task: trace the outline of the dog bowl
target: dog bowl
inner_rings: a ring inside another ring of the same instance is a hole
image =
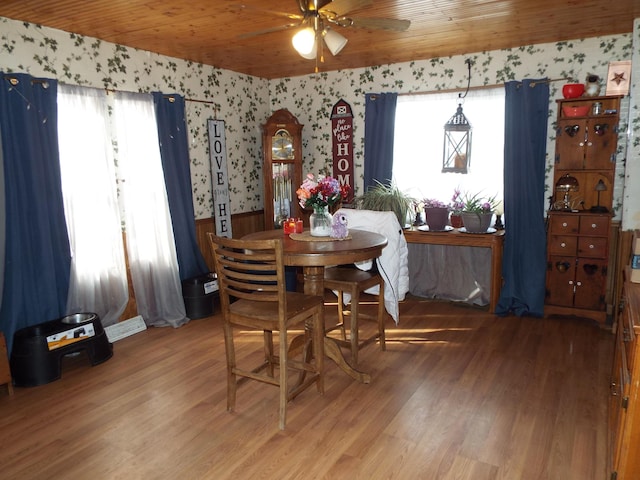
[[[60,322],[67,324],[78,324],[87,322],[95,320],[98,316],[94,313],[77,313],[69,315],[62,318]]]
[[[563,85],[562,92],[565,99],[576,98],[581,97],[585,90],[584,84],[578,83],[571,83]]]

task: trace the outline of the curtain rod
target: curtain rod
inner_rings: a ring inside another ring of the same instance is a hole
[[[5,74],[4,77],[6,79],[13,85],[18,85],[19,81],[16,77],[9,74]],[[184,98],[185,101],[201,103],[215,105],[215,102],[211,101],[196,99]],[[33,83],[38,83],[42,84],[46,86],[48,79],[40,78],[32,78],[31,81]],[[142,93],[140,92],[133,92],[115,89],[105,88],[104,90],[108,92],[115,93],[119,92],[128,93]],[[163,97],[169,100],[170,102],[175,101],[171,95],[164,95]],[[59,82],[63,84],[65,82]],[[95,87],[89,87],[92,88],[97,88]]]
[[[461,92],[466,90],[466,88],[453,88],[451,89],[435,90],[431,91],[413,92],[398,93],[398,96],[420,95],[424,95],[444,93],[452,93]],[[569,81],[573,79],[569,77],[563,77],[565,78],[548,79],[530,83],[530,87],[534,87],[538,83],[548,83],[560,81]],[[469,87],[468,91],[496,88],[504,85],[504,83],[499,84],[489,85],[475,86]]]
[[[185,101],[201,103],[215,105],[215,102],[211,101],[196,99],[187,98],[185,97],[184,99]],[[134,92],[114,89],[108,88],[103,89],[108,92],[115,93],[144,93],[142,92]],[[167,99],[171,102],[175,101],[171,95],[170,94],[166,94],[162,96],[164,97],[163,98]]]

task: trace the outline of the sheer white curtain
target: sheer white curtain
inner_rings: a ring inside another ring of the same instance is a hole
[[[65,213],[72,256],[69,293],[67,300],[67,313],[88,312],[98,313],[104,326],[115,324],[127,305],[128,298],[125,259],[117,197],[111,142],[107,124],[108,115],[106,93],[101,90],[59,84],[58,92],[58,132],[61,174]]]
[[[128,257],[138,310],[147,324],[157,326],[169,325],[177,327],[187,322],[179,275],[177,258],[161,162],[153,99],[151,95],[117,92],[115,96],[114,112],[116,136],[118,148],[118,170],[121,177],[121,189],[125,215],[125,225]]]
[[[449,203],[455,188],[473,193],[482,191],[486,195],[497,195],[498,200],[503,198],[504,129],[504,87],[497,87],[470,91],[465,99],[459,100],[456,93],[441,93],[398,96],[395,125],[393,178],[400,189],[419,199],[434,198]],[[472,146],[469,173],[442,173],[444,134],[444,124],[455,114],[458,103],[462,103],[464,113],[472,127]]]

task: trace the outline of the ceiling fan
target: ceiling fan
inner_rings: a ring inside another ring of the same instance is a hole
[[[270,14],[286,17],[296,22],[263,30],[248,33],[238,36],[242,38],[247,38],[268,33],[295,28],[300,28],[292,39],[293,46],[303,58],[316,60],[316,72],[318,55],[323,63],[323,42],[334,56],[338,54],[347,43],[347,39],[331,27],[353,27],[373,30],[378,29],[394,31],[406,31],[412,23],[408,20],[348,16],[349,12],[371,6],[374,0],[297,0],[300,13],[291,14],[282,12],[269,11]]]

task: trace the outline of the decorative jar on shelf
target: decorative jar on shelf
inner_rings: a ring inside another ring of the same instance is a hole
[[[314,206],[314,210],[310,217],[310,236],[325,237],[330,236],[332,227],[332,216],[329,212],[329,206]]]

